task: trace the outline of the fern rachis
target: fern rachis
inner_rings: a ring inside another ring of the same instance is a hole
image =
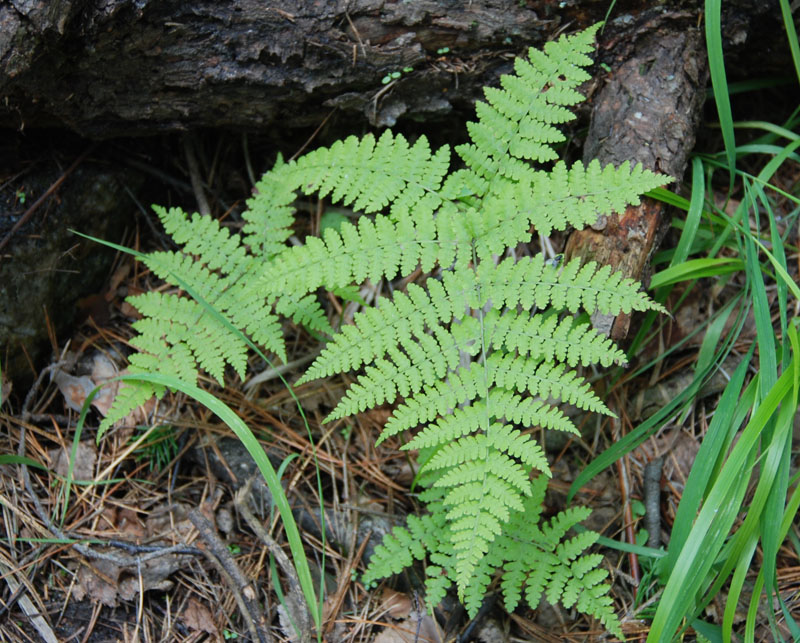
[[[244,330],[278,353],[282,351],[274,309],[325,331],[314,291],[407,276],[419,268],[428,277],[355,316],[354,324],[339,329],[300,382],[356,369],[356,380],[327,419],[342,418],[381,404],[397,404],[379,440],[412,431],[404,449],[417,449],[428,513],[395,530],[374,555],[363,581],[369,584],[427,556],[427,592],[434,604],[453,583],[471,614],[475,612],[496,570],[507,607],[512,610],[523,597],[535,609],[541,596],[598,617],[611,631],[621,634],[597,555],[583,553],[598,537],[589,531],[569,538],[566,532],[589,514],[584,508],[567,509],[547,521],[539,520],[549,469],[544,453],[527,429],[576,431],[557,403],[568,402],[593,412],[610,413],[574,367],[624,362],[624,354],[575,315],[580,311],[613,314],[658,308],[633,281],[596,264],[574,260],[556,267],[542,257],[504,258],[508,250],[531,240],[532,230],[544,235],[571,226],[579,228],[639,200],[639,195],[668,181],[640,167],[555,162],[550,172],[533,165],[557,160],[553,144],[565,140],[556,126],[573,118],[570,108],[583,99],[576,88],[587,79],[595,28],[550,43],[515,62],[515,73],[502,79],[502,89],[486,89],[486,102],[477,103],[477,121],[468,125],[471,142],[455,148],[464,167],[448,173],[452,155],[447,145],[433,152],[423,136],[411,145],[400,135],[353,137],[275,168],[263,178],[246,218],[245,236],[235,239],[204,221],[161,213],[170,232],[187,244],[186,252],[151,259],[154,268],[164,262],[163,277],[177,270],[234,327]],[[147,351],[176,354],[175,369],[188,378],[201,366],[219,378],[226,363],[242,371],[244,350],[224,324],[208,320],[206,351],[184,334],[191,314],[203,318],[203,307],[170,303],[168,323],[181,328],[142,324]],[[298,189],[370,214],[289,249],[283,247],[291,217],[291,196]],[[203,226],[211,241],[198,245],[193,236]]]

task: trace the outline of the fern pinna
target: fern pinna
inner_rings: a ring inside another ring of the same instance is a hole
[[[157,372],[173,375],[187,382],[196,381],[200,367],[222,384],[225,367],[229,365],[243,378],[245,374],[248,346],[245,333],[257,344],[286,360],[280,321],[277,312],[322,333],[333,332],[314,295],[290,293],[280,296],[261,290],[259,284],[246,277],[262,270],[265,263],[284,249],[294,218],[293,204],[296,187],[281,178],[283,165],[280,161],[256,186],[257,194],[249,200],[242,235],[231,234],[214,219],[195,214],[190,217],[178,208],[154,207],[165,229],[183,249],[141,255],[141,259],[158,277],[180,288],[172,292],[149,292],[128,298],[144,317],[132,325],[138,334],[129,343],[139,351],[130,356],[129,372]],[[155,395],[161,397],[164,387],[141,381],[129,381],[119,390],[112,409],[100,425],[100,433]],[[183,290],[192,297],[180,296]]]
[[[576,88],[587,79],[596,27],[548,44],[515,61],[515,74],[502,77],[502,89],[485,89],[486,102],[477,103],[477,121],[468,124],[470,142],[456,148],[462,166],[452,172],[448,146],[432,152],[424,137],[411,145],[400,135],[353,137],[278,166],[263,179],[243,236],[236,241],[209,222],[161,213],[176,240],[186,243],[185,252],[169,255],[170,270],[188,276],[202,303],[173,305],[176,318],[167,322],[160,313],[156,345],[189,315],[207,320],[206,336],[218,338],[200,353],[191,339],[179,337],[168,346],[218,376],[225,361],[241,372],[245,348],[220,329],[239,328],[281,355],[273,304],[303,323],[325,327],[312,296],[319,288],[333,290],[366,281],[392,280],[420,270],[424,278],[355,316],[354,324],[341,327],[300,381],[356,370],[355,381],[327,420],[342,418],[379,405],[398,403],[379,440],[412,431],[403,449],[419,451],[420,480],[428,513],[393,531],[373,556],[363,580],[368,584],[427,558],[427,592],[434,604],[453,583],[469,612],[474,614],[496,570],[507,608],[513,609],[523,597],[535,609],[541,597],[598,617],[609,630],[621,634],[598,555],[583,553],[598,537],[589,531],[567,538],[568,530],[588,515],[586,508],[569,509],[543,522],[540,517],[549,468],[544,452],[531,435],[532,427],[577,432],[558,404],[564,401],[601,414],[610,411],[573,367],[624,362],[624,354],[588,324],[577,320],[578,312],[614,314],[658,308],[633,281],[592,262],[571,261],[560,267],[538,255],[518,257],[512,250],[538,233],[582,227],[638,201],[641,194],[670,180],[626,163],[617,168],[557,162],[547,171],[542,165],[558,159],[553,146],[565,139],[556,126],[575,118],[569,108],[584,99]],[[368,215],[287,249],[277,250],[287,235],[291,197],[295,190],[318,195]],[[210,246],[190,247],[200,225],[206,226]],[[223,310],[211,316],[207,304]]]

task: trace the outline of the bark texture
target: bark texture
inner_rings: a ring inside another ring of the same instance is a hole
[[[446,118],[454,106],[469,107],[483,85],[494,83],[514,55],[565,30],[578,30],[605,18],[608,3],[584,0],[288,0],[262,1],[176,0],[0,0],[0,127],[64,126],[91,139],[148,134],[201,127],[260,128],[275,121],[289,127],[315,125],[335,107],[380,126],[391,126],[400,118]],[[696,22],[702,11],[700,0],[671,0],[657,3],[619,0],[606,31],[630,41],[633,28],[648,29],[651,21],[688,11],[687,23]],[[725,41],[731,48],[752,49],[756,26],[769,18],[772,37],[781,24],[777,1],[732,0],[725,3]],[[383,85],[382,80],[394,73],[400,76]]]
[[[685,171],[688,157],[693,149],[703,104],[707,73],[703,39],[697,28],[688,28],[679,20],[667,20],[655,29],[641,32],[644,36],[611,72],[607,81],[595,98],[591,124],[584,149],[585,162],[597,157],[602,164],[641,163],[648,169],[666,174],[680,181]],[[664,204],[644,198],[640,206],[629,206],[624,213],[602,218],[593,227],[574,232],[567,243],[567,257],[579,256],[613,266],[628,276],[641,281],[664,228]],[[618,340],[627,336],[630,318],[627,314],[614,317],[597,314],[593,320],[597,328]],[[613,38],[607,46],[614,48]]]
[[[333,107],[359,111],[376,125],[392,125],[400,114],[416,116],[450,111],[452,97],[466,96],[477,87],[472,80],[507,62],[504,55],[528,44],[539,44],[562,23],[549,3],[539,2],[540,12],[507,0],[417,0],[413,2],[301,0],[268,2],[250,0],[222,3],[217,0],[108,0],[100,4],[66,0],[23,0],[0,2],[0,94],[6,97],[0,117],[7,126],[62,124],[88,137],[102,138],[205,126],[254,128],[278,120],[289,126],[316,124]],[[383,84],[381,79],[395,71],[402,74],[395,82]]]

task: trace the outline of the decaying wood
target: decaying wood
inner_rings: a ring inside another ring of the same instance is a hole
[[[0,1],[0,126],[31,127],[57,123],[91,138],[213,127],[256,128],[275,123],[291,127],[318,124],[333,107],[354,113],[376,125],[392,125],[401,116],[432,116],[450,112],[454,101],[471,101],[486,79],[498,74],[513,53],[528,45],[540,45],[569,18],[551,2],[518,3],[505,0],[417,0],[413,2],[377,0],[277,0],[197,1],[113,0],[97,3],[63,0],[14,2]],[[401,76],[383,85],[383,77],[398,71]]]
[[[611,163],[617,165],[627,161],[643,164],[645,168],[681,179],[694,144],[702,106],[707,75],[703,40],[699,31],[680,22],[669,20],[655,30],[648,31],[636,45],[633,53],[612,70],[606,83],[595,97],[591,124],[584,150],[585,162],[597,157],[603,164]],[[565,253],[569,258],[577,256],[611,266],[636,280],[643,280],[651,256],[664,230],[664,204],[644,198],[641,205],[628,207],[624,213],[603,218],[592,227],[573,233],[568,240]],[[628,315],[614,317],[597,315],[592,319],[599,330],[618,340],[626,337],[630,320]]]
[[[107,0],[91,3],[75,0],[0,0],[0,127],[25,128],[60,125],[89,138],[98,139],[210,127],[261,129],[274,123],[286,127],[317,126],[333,108],[376,126],[392,125],[400,119],[444,120],[456,109],[460,118],[471,113],[471,106],[483,86],[496,83],[499,74],[510,70],[510,60],[529,46],[539,46],[563,32],[579,30],[606,18],[607,4],[593,0],[296,0],[240,0],[222,3],[215,0]],[[781,25],[777,1],[730,0],[723,6],[723,39],[727,52],[766,50]],[[683,13],[687,24],[698,24],[703,12],[697,0],[667,0],[659,3],[617,2],[605,33],[623,30],[622,43],[652,28],[652,21]],[[761,33],[773,34],[764,42],[752,42]],[[399,76],[385,84],[381,81],[393,73]]]

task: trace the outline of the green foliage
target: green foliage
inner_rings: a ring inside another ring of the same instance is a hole
[[[573,260],[562,267],[552,266],[542,256],[498,259],[531,236],[531,228],[544,234],[570,225],[581,227],[638,200],[638,195],[666,182],[665,178],[626,164],[619,168],[557,163],[550,173],[529,164],[556,159],[552,144],[564,139],[555,126],[573,117],[567,108],[582,99],[575,88],[588,77],[584,71],[594,32],[590,31],[549,44],[544,53],[531,50],[528,61],[517,60],[515,76],[503,77],[503,90],[486,89],[487,102],[477,104],[478,122],[468,124],[471,142],[456,149],[465,166],[440,181],[440,173],[426,185],[416,207],[341,226],[284,253],[266,270],[266,281],[288,292],[403,276],[420,267],[428,279],[357,315],[353,325],[341,329],[300,381],[358,369],[355,381],[328,419],[340,418],[402,398],[379,439],[416,429],[405,449],[420,449],[422,500],[428,503],[429,515],[409,518],[407,527],[396,530],[370,564],[365,580],[369,583],[428,557],[428,598],[435,603],[453,583],[471,614],[476,611],[495,569],[504,570],[503,592],[512,609],[524,591],[529,604],[536,608],[541,595],[600,618],[607,627],[619,633],[598,556],[582,554],[597,535],[565,536],[568,529],[586,516],[586,510],[567,510],[540,527],[536,521],[549,468],[542,450],[525,429],[537,426],[575,430],[555,405],[559,401],[606,414],[608,410],[573,367],[624,362],[624,354],[573,315],[581,310],[608,314],[660,308],[639,291],[639,285],[604,267]],[[348,169],[348,200],[367,199],[359,190],[370,183]],[[408,148],[403,138],[384,133],[380,143]],[[530,476],[537,470],[542,474],[533,485]],[[347,159],[329,158],[335,166]]]
[[[429,511],[396,530],[371,562],[365,578],[368,584],[426,558],[429,600],[435,604],[454,583],[469,612],[474,615],[496,570],[509,610],[523,599],[535,609],[541,596],[599,618],[607,628],[621,636],[598,555],[583,553],[598,537],[588,531],[568,538],[567,531],[589,514],[585,508],[570,509],[541,522],[540,516],[549,468],[544,453],[532,436],[532,427],[576,432],[557,404],[567,401],[589,411],[610,412],[575,368],[625,362],[624,354],[575,314],[664,310],[641,293],[639,284],[593,262],[552,265],[541,256],[519,257],[513,250],[537,234],[583,226],[638,201],[639,195],[670,180],[626,163],[618,168],[558,162],[547,172],[541,164],[556,160],[555,144],[565,140],[557,126],[575,118],[569,108],[584,99],[576,89],[586,80],[596,27],[551,43],[515,63],[515,75],[502,77],[502,89],[485,89],[486,101],[477,103],[477,122],[467,124],[471,142],[455,148],[463,167],[450,172],[450,148],[432,151],[423,136],[412,145],[399,135],[352,137],[288,163],[281,162],[259,183],[259,193],[251,202],[243,237],[236,238],[210,220],[159,209],[163,222],[184,251],[149,255],[146,261],[157,274],[192,295],[193,301],[175,294],[142,296],[135,301],[145,313],[136,345],[147,351],[131,361],[136,368],[158,368],[191,380],[200,366],[219,380],[228,365],[242,376],[246,351],[236,328],[283,357],[277,313],[326,331],[315,297],[316,289],[341,290],[364,281],[393,280],[421,269],[422,279],[356,315],[353,325],[338,330],[301,382],[356,369],[355,381],[327,419],[341,418],[401,398],[379,440],[407,431],[416,431],[404,449],[419,449],[421,496]],[[281,250],[291,219],[291,199],[295,189],[366,213],[354,224],[344,220],[301,244]]]
[[[130,356],[129,372],[134,373],[156,372],[173,375],[186,382],[196,381],[200,367],[222,384],[226,366],[230,366],[240,377],[244,378],[248,346],[240,331],[247,333],[253,341],[285,359],[282,330],[276,311],[320,332],[331,333],[327,319],[313,295],[289,293],[279,297],[264,292],[247,275],[257,272],[289,235],[288,225],[292,222],[292,210],[286,206],[286,190],[278,188],[269,175],[256,186],[262,189],[249,203],[251,208],[245,215],[244,236],[232,235],[214,219],[195,214],[190,217],[177,208],[154,207],[166,230],[183,250],[172,252],[155,252],[144,256],[143,261],[156,275],[181,289],[173,292],[150,292],[128,298],[144,317],[132,325],[138,334],[130,342],[139,351]],[[120,389],[112,409],[100,426],[100,433],[154,396],[163,396],[164,388],[144,381],[134,381]]]

